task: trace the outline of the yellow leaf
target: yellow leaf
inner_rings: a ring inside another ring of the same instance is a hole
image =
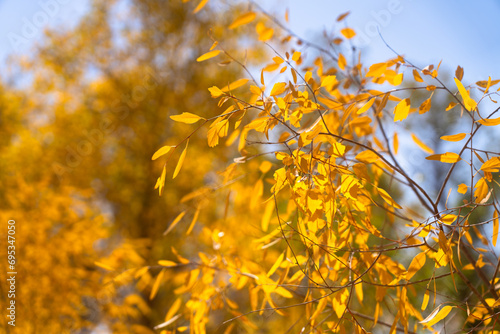
[[[379,156],[372,151],[368,150],[365,150],[356,155],[356,159],[362,162],[368,163],[372,163],[378,161],[379,157]]]
[[[273,213],[274,211],[275,205],[274,201],[271,200],[267,202],[264,212],[261,222],[261,225],[262,231],[266,232],[268,229],[269,224]]]
[[[447,152],[443,154],[437,154],[426,157],[427,160],[431,160],[440,161],[446,163],[455,163],[461,160],[460,156],[458,154],[450,152]]]
[[[375,98],[371,98],[368,102],[363,105],[357,112],[357,114],[361,114],[367,111],[373,104],[375,100]]]
[[[165,321],[166,321],[172,318],[179,309],[182,304],[182,300],[181,298],[177,298],[172,305],[167,313],[165,317]]]
[[[165,155],[166,154],[174,148],[171,146],[163,146],[163,147],[156,151],[152,157],[152,160],[155,160],[161,156]]]
[[[420,322],[420,323],[424,324],[429,327],[435,324],[445,318],[451,311],[454,307],[455,306],[447,306],[443,307],[440,311],[440,306],[438,306],[430,315]]]
[[[458,190],[457,191],[462,194],[465,194],[467,192],[468,186],[463,183],[458,186]]]
[[[164,273],[165,273],[165,269],[162,269],[158,275],[153,285],[150,295],[149,299],[152,300],[156,295],[158,291],[160,285],[163,279]]]
[[[392,198],[384,189],[376,187],[380,195],[384,200],[386,203],[398,209],[402,209],[402,207],[392,199]]]
[[[469,94],[465,89],[462,83],[456,78],[454,78],[456,84],[464,103],[465,108],[469,111],[476,109],[477,105],[477,103],[471,98],[470,98]]]
[[[417,136],[412,133],[411,135],[414,142],[424,151],[430,154],[433,154],[434,152],[434,150],[421,141]]]
[[[256,17],[256,13],[252,12],[248,12],[240,16],[233,21],[229,27],[229,29],[234,29],[238,27],[249,23],[253,21]]]
[[[292,56],[292,60],[296,62],[300,59],[301,53],[302,52],[296,51],[295,51]]]
[[[167,260],[161,260],[157,262],[159,263],[158,264],[165,267],[171,267],[179,265],[175,262]]]
[[[209,0],[202,0],[194,10],[193,13],[197,13],[199,11],[207,4]]]
[[[500,124],[500,116],[499,118],[491,119],[483,119],[476,121],[483,125],[486,126],[495,126]]]
[[[398,73],[400,74],[395,75],[390,82],[392,85],[397,86],[401,84],[403,80],[403,73]]]
[[[113,271],[116,270],[112,267],[101,262],[97,262],[97,261],[93,263],[96,265],[96,266],[109,271]]]
[[[423,82],[423,80],[420,75],[416,69],[413,69],[413,74],[415,81],[419,82]]]
[[[189,143],[189,139],[188,138],[185,149],[184,148],[183,152],[182,152],[176,167],[174,171],[173,178],[175,178],[178,174],[181,168],[184,161],[186,155],[187,149]]]
[[[346,38],[349,39],[353,38],[356,34],[356,33],[353,29],[349,28],[345,28],[341,30],[342,35]]]
[[[494,210],[493,219],[493,228],[492,243],[494,247],[496,246],[499,230],[499,214],[497,210]]]
[[[454,134],[456,135],[443,136],[439,138],[446,141],[450,141],[454,142],[459,141],[465,138],[466,136],[466,134],[464,133]]]
[[[474,194],[474,195],[476,198],[476,202],[480,202],[487,196],[488,192],[488,186],[486,181],[484,177],[480,179],[479,179],[475,185],[476,190]]]
[[[180,213],[174,220],[163,234],[164,235],[166,235],[173,230],[173,229],[180,221],[184,216],[186,212],[187,211],[184,211]]]
[[[283,261],[285,253],[281,253],[279,257],[278,257],[276,261],[267,274],[267,277],[270,277],[277,269]]]
[[[256,32],[258,33],[259,37],[258,36],[259,41],[261,41],[265,42],[272,38],[272,37],[274,34],[274,30],[271,28],[267,27],[261,22],[259,22],[256,26]]]
[[[426,253],[422,252],[416,255],[411,262],[408,268],[406,276],[406,279],[409,280],[415,275],[415,273],[419,271],[424,265],[426,261]]]
[[[482,170],[485,172],[498,172],[500,167],[500,157],[493,157],[484,163],[480,169],[481,170]]]
[[[399,121],[406,119],[409,113],[410,109],[410,100],[411,99],[407,98],[398,103],[398,104],[395,108],[394,115],[395,113],[394,122]]]
[[[171,119],[175,121],[184,123],[188,124],[192,124],[195,123],[201,119],[205,119],[204,118],[194,114],[186,112],[184,112],[183,114],[170,116]]]
[[[205,60],[207,60],[216,56],[222,51],[218,50],[214,50],[206,53],[197,58],[197,62],[201,62]]]
[[[200,211],[200,209],[198,208],[195,213],[190,225],[189,225],[188,229],[186,233],[186,235],[189,235],[194,227],[194,226],[197,221]]]
[[[246,84],[249,80],[250,79],[239,79],[229,84],[221,89],[222,92],[227,92],[231,90],[233,90],[242,86]]]
[[[212,97],[215,98],[216,98],[224,94],[224,92],[217,87],[215,86],[211,87],[207,89],[210,91]]]
[[[341,53],[340,52],[338,59],[338,65],[341,70],[345,70],[346,64],[346,60],[343,54]]]
[[[335,75],[329,75],[323,78],[321,83],[321,87],[326,87],[327,89],[331,89],[332,86],[337,82],[336,77]]]
[[[273,96],[279,95],[283,93],[284,92],[286,87],[286,83],[282,82],[281,82],[274,84],[274,85],[271,91],[270,95]]]
[[[387,64],[385,63],[377,63],[372,65],[371,65],[368,72],[367,71],[366,77],[378,77],[382,75],[385,71],[387,67]]]
[[[451,214],[446,214],[441,217],[441,221],[445,224],[447,225],[451,225],[457,218],[459,216]]]
[[[429,298],[429,294],[430,296],[429,290],[425,290],[427,291],[425,292],[421,308],[421,310],[425,310],[428,304]]]

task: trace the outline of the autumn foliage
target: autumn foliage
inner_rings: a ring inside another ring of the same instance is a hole
[[[399,54],[384,62],[367,65],[351,43],[356,32],[347,25],[348,13],[338,15],[335,33],[325,45],[303,39],[287,28],[287,17],[274,17],[252,2],[241,7],[221,6],[216,0],[174,5],[152,1],[134,1],[132,14],[151,24],[135,35],[123,29],[131,48],[115,54],[131,67],[118,68],[107,58],[88,62],[100,68],[100,77],[86,84],[84,75],[66,79],[72,89],[84,89],[70,114],[60,111],[59,125],[41,129],[60,129],[81,118],[89,127],[102,120],[103,115],[83,116],[88,104],[109,108],[140,85],[147,96],[129,104],[129,114],[110,111],[115,128],[96,157],[84,161],[86,176],[60,178],[66,166],[55,166],[56,179],[33,175],[40,187],[50,184],[43,195],[25,191],[26,202],[40,197],[51,204],[42,221],[46,235],[38,241],[28,229],[24,233],[43,245],[54,230],[53,219],[64,223],[71,246],[61,250],[78,260],[67,263],[65,258],[50,258],[68,271],[69,282],[60,283],[76,305],[82,300],[99,305],[95,318],[81,316],[92,307],[63,307],[60,301],[53,301],[63,318],[80,319],[72,328],[94,328],[100,325],[115,333],[436,333],[500,333],[500,293],[498,248],[500,151],[491,139],[500,120],[496,103],[498,80],[487,79],[471,84],[459,65],[450,81],[440,71],[441,63],[420,67]],[[435,142],[411,125],[423,120],[432,133],[430,119],[453,118],[454,124]],[[177,27],[169,26],[160,13],[174,9],[180,22],[197,33],[188,44]],[[154,62],[161,54],[173,51],[167,44],[185,47],[177,55],[192,53],[182,64]],[[100,28],[103,50],[88,51],[90,59],[114,50],[108,25]],[[25,171],[20,170],[9,187],[26,189]],[[60,74],[69,69],[50,68],[58,64],[47,49],[46,69]],[[418,148],[425,158],[410,166],[409,148]],[[417,172],[435,171],[435,183],[421,181]],[[2,156],[10,159],[24,148],[12,145]],[[32,159],[61,159],[61,153],[48,157],[34,149]],[[9,201],[9,214],[13,216],[23,199]],[[111,5],[96,9],[93,16],[109,14]],[[115,191],[105,192],[94,184],[96,179]],[[41,71],[37,80],[49,80],[53,76]],[[31,273],[28,266],[25,274],[45,271],[38,263]],[[58,104],[69,104],[70,96],[62,95]],[[80,48],[76,45],[62,53],[68,56]],[[74,282],[81,282],[85,289],[76,292]],[[35,213],[28,210],[22,220],[29,220]],[[114,207],[109,218],[105,202]],[[98,162],[103,169],[93,171],[92,165]],[[156,31],[158,21],[168,30]],[[75,234],[86,239],[80,244]],[[52,36],[53,42],[66,37]]]

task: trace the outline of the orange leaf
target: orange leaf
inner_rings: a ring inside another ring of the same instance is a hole
[[[464,133],[454,134],[456,135],[443,136],[439,138],[446,141],[451,141],[453,142],[460,141],[466,137],[466,134]]]
[[[417,136],[412,133],[411,135],[414,142],[424,151],[430,154],[433,154],[434,152],[434,150],[421,141]]]
[[[349,28],[345,28],[341,30],[342,35],[346,38],[349,39],[353,38],[356,34],[356,33],[353,29]]]
[[[437,154],[426,157],[427,160],[431,160],[440,161],[446,163],[455,163],[461,160],[460,156],[458,154],[450,152],[447,152],[443,154]]]
[[[500,124],[500,116],[499,118],[491,119],[483,119],[476,121],[483,125],[488,126],[495,126]]]
[[[202,0],[194,10],[193,13],[197,13],[199,11],[207,4],[209,0]]]
[[[346,64],[346,60],[342,53],[340,53],[338,59],[338,65],[341,70],[345,70]]]

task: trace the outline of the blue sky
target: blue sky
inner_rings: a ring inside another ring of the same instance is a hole
[[[500,48],[500,25],[496,22],[500,16],[500,2],[492,0],[475,1],[387,0],[378,1],[366,0],[351,1],[341,0],[312,0],[307,2],[299,0],[260,0],[259,3],[269,11],[283,18],[284,8],[289,8],[291,28],[301,36],[312,38],[323,29],[342,28],[334,21],[341,12],[352,11],[345,22],[365,38],[354,40],[362,46],[365,62],[379,62],[393,56],[392,52],[384,45],[378,36],[372,33],[377,25],[385,39],[393,48],[419,66],[425,66],[431,63],[437,64],[442,58],[444,67],[454,70],[458,64],[465,68],[465,79],[468,83],[484,79],[491,75],[493,79],[500,78],[500,67],[496,65]],[[74,24],[87,9],[89,0],[0,0],[0,58],[2,62],[8,54],[20,54],[29,52],[30,46],[37,42],[43,34],[42,25],[56,26]],[[21,37],[19,42],[13,41],[17,37]]]

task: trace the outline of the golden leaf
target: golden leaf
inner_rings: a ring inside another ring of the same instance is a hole
[[[210,51],[202,55],[196,59],[198,61],[196,62],[201,62],[205,60],[207,60],[216,56],[222,51],[219,50],[212,50],[214,51]]]
[[[356,33],[353,29],[349,28],[345,28],[340,31],[343,36],[348,39],[349,39],[353,38],[356,34]]]
[[[281,82],[274,84],[274,85],[271,91],[270,95],[273,96],[279,95],[283,93],[284,92],[286,87],[286,83],[282,82]]]
[[[229,84],[221,89],[219,89],[223,92],[227,92],[231,90],[233,90],[242,86],[246,84],[249,80],[250,79],[239,79]]]
[[[158,150],[153,154],[152,159],[153,160],[155,160],[161,156],[165,155],[166,154],[171,151],[174,147],[172,146],[164,146]]]
[[[477,105],[477,103],[471,98],[461,82],[461,81],[456,78],[454,78],[456,84],[464,103],[465,108],[469,111],[476,109]]]
[[[483,119],[476,121],[485,126],[495,126],[500,124],[500,116],[499,118],[491,119]]]
[[[175,178],[178,174],[181,168],[184,161],[186,155],[187,149],[189,143],[189,139],[188,138],[185,149],[184,148],[183,152],[182,152],[176,167],[174,171],[173,178]]]
[[[171,119],[177,122],[183,122],[181,123],[191,124],[195,123],[201,119],[205,119],[202,117],[191,113],[185,112],[183,114],[170,116]]]
[[[414,142],[425,152],[430,153],[428,154],[433,154],[434,152],[434,150],[421,141],[416,135],[412,133],[411,135]]]
[[[447,141],[451,141],[453,142],[460,141],[466,137],[466,134],[464,133],[459,133],[459,134],[444,136],[440,137],[440,139]]]
[[[253,21],[256,17],[256,13],[252,12],[249,12],[241,15],[233,21],[229,27],[229,29],[234,29],[238,27],[249,23]]]
[[[437,154],[426,157],[427,160],[431,160],[440,161],[446,163],[455,163],[461,160],[460,156],[458,154],[450,152],[447,152],[443,154]]]
[[[407,98],[398,103],[398,104],[395,108],[394,115],[395,113],[394,122],[399,121],[406,119],[409,113],[410,109],[410,100],[411,99]]]

